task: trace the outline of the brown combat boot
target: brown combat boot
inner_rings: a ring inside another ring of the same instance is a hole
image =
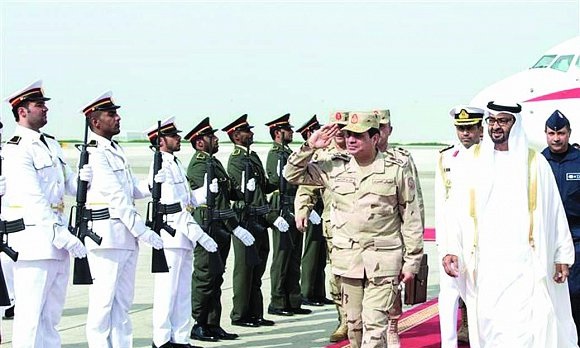
[[[400,341],[398,331],[398,319],[388,319],[387,334],[387,346],[390,348],[400,348]]]
[[[344,310],[338,306],[337,305],[337,310],[339,314],[339,324],[335,330],[330,336],[329,340],[331,343],[340,342],[348,339],[348,328],[347,323],[346,314],[342,312]]]
[[[469,342],[468,321],[467,310],[465,306],[460,306],[461,312],[461,324],[459,328],[457,333],[457,337],[458,341],[466,343],[470,343]]]

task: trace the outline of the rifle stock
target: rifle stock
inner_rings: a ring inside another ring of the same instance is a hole
[[[85,245],[85,238],[88,237],[93,240],[96,244],[101,245],[102,238],[95,233],[88,226],[88,222],[92,220],[92,212],[86,208],[86,199],[88,186],[88,182],[80,180],[78,177],[77,182],[76,205],[72,207],[69,217],[69,224],[68,229],[74,235]],[[92,284],[92,277],[87,256],[84,258],[75,258],[73,270],[73,284]],[[83,144],[77,144],[76,146],[80,151],[80,155],[78,169],[82,169],[84,165],[89,163],[89,154],[87,149],[88,129],[88,117],[85,121],[85,127],[84,140]],[[108,210],[102,213],[102,218],[108,218]],[[74,224],[72,223],[74,217]]]
[[[245,214],[247,222],[248,222],[246,226],[248,231],[251,231],[250,223],[250,219],[256,219],[257,217],[251,215],[250,210],[253,199],[254,192],[249,191],[247,186],[248,181],[252,178],[252,170],[250,158],[250,150],[249,146],[246,146],[246,153],[244,159],[244,192],[244,204]],[[246,265],[250,266],[254,266],[259,265],[262,261],[259,256],[254,243],[250,246],[245,246],[245,259]]]
[[[215,193],[211,192],[210,186],[215,176],[215,165],[213,155],[213,144],[210,143],[209,155],[210,157],[206,164],[207,184],[206,199],[207,207],[205,225],[205,230],[208,235],[216,240],[216,236],[213,232],[213,228],[215,204]],[[219,248],[216,252],[210,253],[208,251],[209,263],[209,273],[213,275],[219,275],[223,274],[225,267],[222,260]]]
[[[279,181],[279,200],[280,210],[279,215],[282,217],[290,224],[294,221],[290,220],[293,219],[290,212],[286,202],[286,197],[287,184],[286,180],[283,175],[283,171],[285,166],[287,162],[287,157],[285,151],[285,142],[282,138],[282,150],[278,153],[279,165],[278,171]],[[288,231],[286,232],[281,232],[279,250],[292,250],[294,246],[291,238]]]
[[[152,229],[156,234],[161,235],[161,229],[166,231],[174,238],[176,230],[168,225],[165,219],[165,215],[176,213],[181,211],[181,207],[179,203],[169,205],[165,205],[160,202],[162,185],[161,183],[157,183],[153,180],[151,191],[152,201],[148,203],[147,210],[147,218],[146,225]],[[166,256],[163,249],[159,249],[152,248],[152,273],[162,273],[169,272]],[[156,145],[151,146],[155,151],[153,165],[153,179],[162,167],[162,156],[159,145],[161,134],[160,130],[161,126],[161,121],[158,122]]]

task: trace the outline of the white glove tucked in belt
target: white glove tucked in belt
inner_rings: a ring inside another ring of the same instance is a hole
[[[287,232],[289,228],[289,224],[287,222],[283,217],[279,216],[274,222],[273,225],[281,232]]]
[[[233,230],[233,234],[246,246],[250,246],[254,244],[255,239],[250,232],[240,226],[238,226]]]
[[[309,216],[309,220],[315,225],[317,225],[321,223],[321,218],[319,214],[314,210],[312,210]]]

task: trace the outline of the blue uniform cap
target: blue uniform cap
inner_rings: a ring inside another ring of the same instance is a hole
[[[567,127],[570,128],[570,123],[569,121],[564,114],[562,114],[559,110],[555,110],[547,120],[546,123],[546,127],[547,127],[555,131],[557,131],[563,128],[563,127]]]

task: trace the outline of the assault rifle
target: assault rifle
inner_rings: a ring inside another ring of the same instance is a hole
[[[84,244],[87,236],[100,246],[102,238],[95,233],[88,226],[88,221],[95,220],[108,219],[110,216],[107,208],[96,210],[88,210],[86,207],[86,202],[88,183],[77,178],[77,182],[76,205],[71,207],[69,218],[69,224],[68,229],[74,235]],[[87,257],[83,258],[74,258],[73,280],[73,284],[92,284],[92,277]],[[80,151],[80,155],[78,167],[79,171],[89,162],[89,154],[87,150],[87,142],[89,121],[87,117],[85,124],[84,143],[75,145]]]
[[[283,175],[284,168],[287,162],[287,155],[285,152],[285,145],[286,143],[283,134],[282,139],[282,150],[278,152],[278,158],[279,166],[278,170],[279,182],[279,200],[280,210],[279,215],[286,220],[289,225],[293,222],[294,218],[287,201],[286,193],[287,187],[287,182]],[[293,243],[288,231],[286,232],[281,232],[280,241],[280,250],[289,250],[293,249]]]
[[[259,228],[257,221],[258,216],[256,212],[252,212],[251,204],[252,204],[254,192],[248,191],[247,183],[252,177],[252,170],[250,156],[250,148],[248,144],[246,147],[246,153],[244,159],[244,174],[242,179],[244,187],[244,209],[245,213],[247,230],[251,231],[253,229],[258,230],[257,233],[264,233],[261,228]],[[260,264],[261,260],[257,252],[255,244],[245,247],[245,261],[247,266],[256,266]],[[251,228],[252,221],[252,219],[256,228]]]
[[[6,253],[13,261],[17,261],[19,254],[8,245],[8,234],[24,230],[25,226],[23,219],[21,218],[13,221],[7,221],[0,219],[0,252]],[[0,265],[0,306],[10,306],[11,304],[10,298],[7,289],[3,272]],[[0,175],[2,175],[2,159],[0,156]],[[0,121],[0,145],[1,143],[1,134],[3,125]],[[1,196],[0,198],[0,213],[1,211]]]
[[[207,178],[206,187],[207,185],[206,194],[206,203],[207,207],[206,212],[206,218],[204,222],[204,225],[206,233],[217,241],[216,236],[213,232],[213,224],[215,219],[214,215],[216,194],[211,191],[210,187],[212,182],[215,177],[215,166],[213,154],[213,139],[210,139],[208,152],[209,154],[209,158],[206,163],[206,172]],[[220,250],[218,248],[217,252],[209,253],[209,273],[215,275],[220,275],[225,271],[225,267],[221,258]]]
[[[153,230],[156,234],[161,235],[161,228],[168,232],[173,237],[177,231],[166,223],[165,217],[169,214],[179,213],[182,210],[179,202],[172,204],[165,205],[160,202],[162,183],[156,183],[154,179],[157,174],[162,169],[162,155],[160,149],[161,125],[161,121],[158,121],[156,144],[150,147],[154,150],[153,173],[153,181],[151,191],[152,200],[147,204],[147,216],[146,225]],[[152,248],[152,273],[164,273],[169,271],[166,257],[163,249],[158,249]]]

